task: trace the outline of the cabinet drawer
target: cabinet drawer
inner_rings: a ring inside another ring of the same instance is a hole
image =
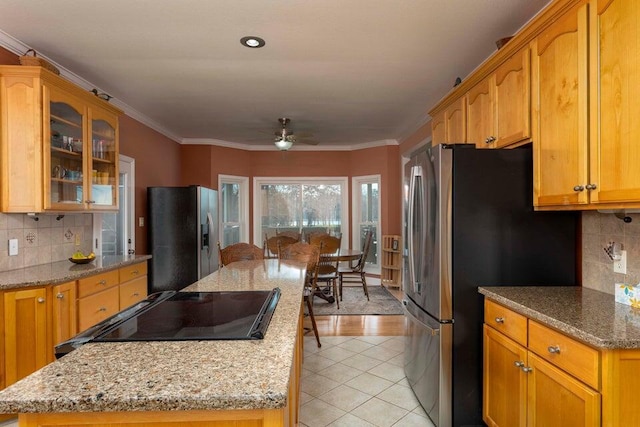
[[[119,283],[117,270],[113,270],[78,280],[78,297],[80,298],[100,292],[110,287],[116,286]]]
[[[138,277],[147,275],[147,265],[146,261],[141,263],[126,266],[119,269],[119,282],[122,283],[134,279]]]
[[[129,281],[119,286],[119,291],[120,311],[130,306],[143,299],[147,296],[147,277],[143,276]]]
[[[115,314],[119,311],[119,287],[112,287],[103,291],[78,300],[78,329],[82,331]]]
[[[529,349],[548,361],[579,379],[595,389],[599,389],[599,352],[594,349],[575,340],[538,323],[530,319],[529,326]]]
[[[523,346],[527,346],[527,318],[513,311],[490,300],[485,299],[485,315],[484,322],[488,325],[492,327],[511,338]]]

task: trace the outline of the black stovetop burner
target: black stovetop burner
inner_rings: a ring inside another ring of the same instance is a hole
[[[243,340],[263,338],[280,296],[280,288],[275,288],[270,291],[187,292],[168,291],[150,295],[147,299],[109,318],[69,340],[56,346],[56,357],[60,357],[88,342],[161,341],[186,340]]]

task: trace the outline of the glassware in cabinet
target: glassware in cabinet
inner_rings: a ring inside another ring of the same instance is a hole
[[[96,111],[91,113],[91,184],[90,197],[92,209],[110,208],[117,207],[118,163],[117,118],[102,114]]]
[[[48,169],[50,173],[47,207],[65,209],[83,209],[83,200],[78,197],[78,188],[82,188],[84,168],[85,163],[83,154],[84,128],[84,106],[71,100],[60,100],[56,98],[56,93],[52,91],[49,106],[49,146]]]

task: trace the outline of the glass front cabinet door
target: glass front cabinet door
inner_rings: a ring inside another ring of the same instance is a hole
[[[117,210],[118,172],[118,119],[116,115],[102,109],[98,106],[83,101],[54,87],[44,86],[44,106],[45,127],[45,154],[45,172],[49,172],[45,183],[45,210]]]

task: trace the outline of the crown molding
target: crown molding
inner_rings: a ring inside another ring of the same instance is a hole
[[[372,148],[382,146],[399,145],[399,141],[392,139],[386,139],[358,144],[346,145],[324,145],[315,146],[302,143],[294,144],[294,148],[287,151],[351,151],[368,148]],[[210,145],[243,150],[248,151],[279,151],[275,145],[250,145],[239,143],[209,138],[182,138],[180,143],[184,145]]]

